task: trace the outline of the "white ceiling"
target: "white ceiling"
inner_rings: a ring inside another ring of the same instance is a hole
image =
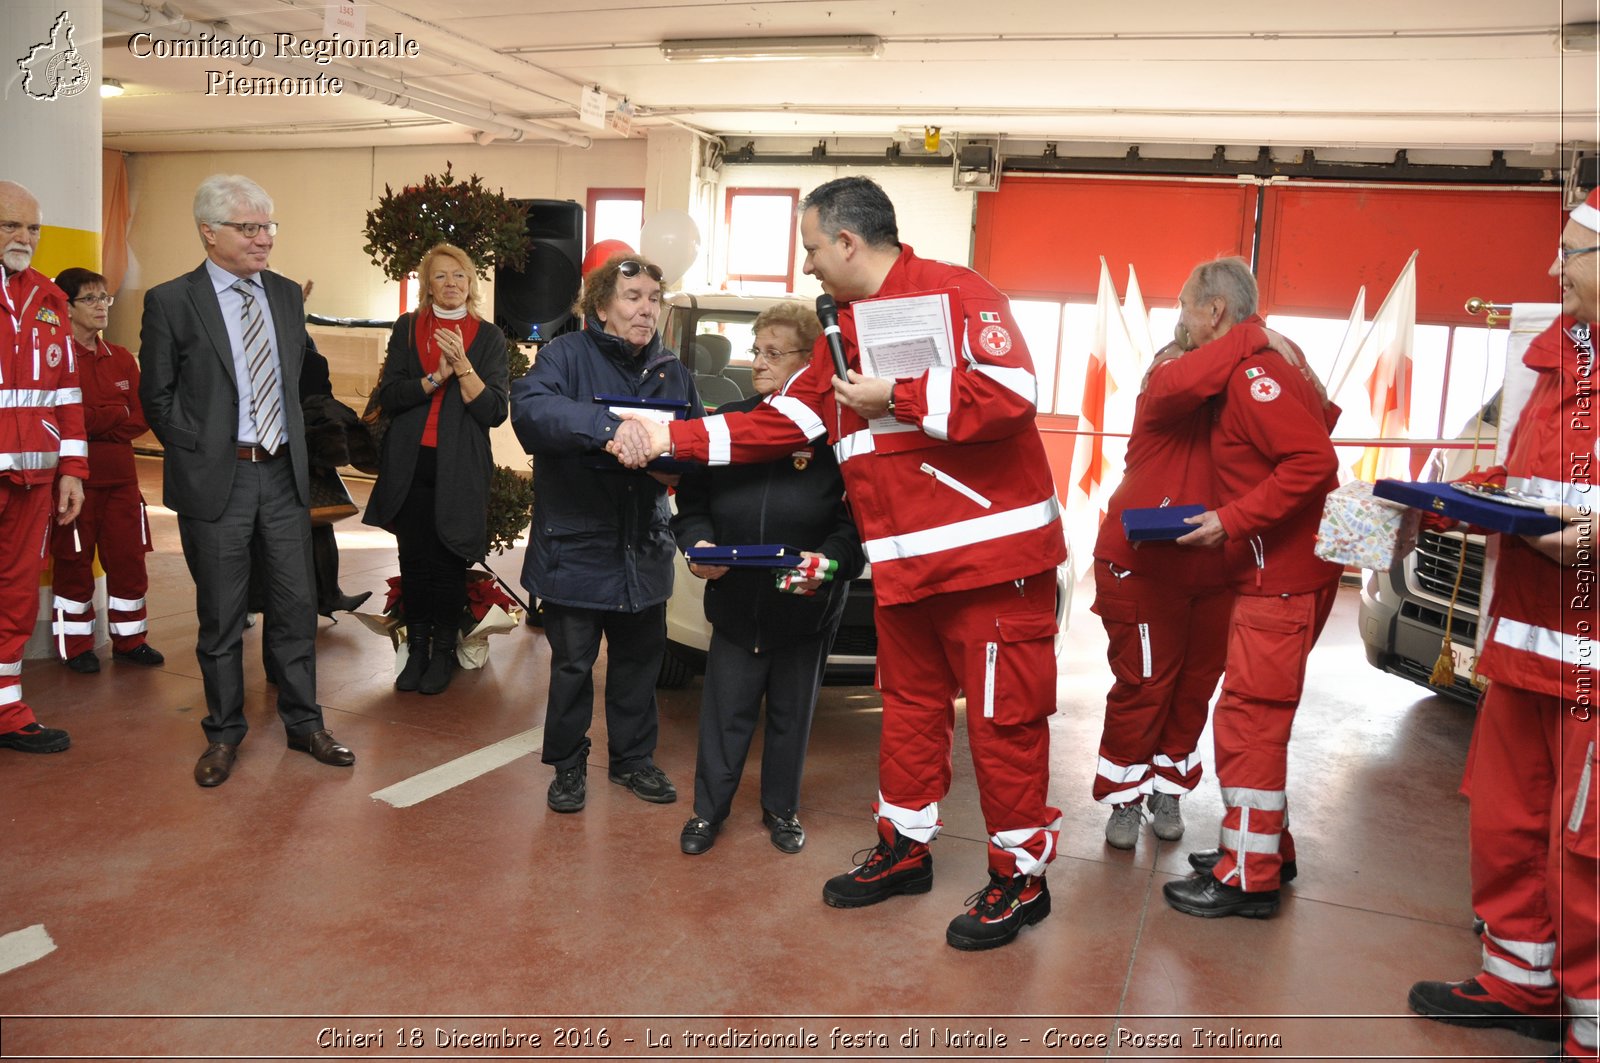
[[[592,84],[637,108],[633,137],[664,124],[682,124],[737,142],[754,137],[887,137],[931,123],[952,134],[1095,143],[1276,145],[1386,149],[1501,149],[1547,156],[1560,145],[1598,141],[1596,54],[1562,52],[1559,29],[1564,23],[1600,20],[1600,0],[1350,0],[1340,3],[1038,1],[1034,0],[595,0],[587,8],[571,0],[379,0],[364,3],[368,38],[401,32],[418,40],[422,56],[413,60],[351,60],[337,64],[433,114],[361,97],[353,86],[337,97],[257,98],[204,95],[207,68],[274,77],[290,69],[227,60],[135,58],[125,46],[138,17],[163,18],[132,0],[105,0],[104,74],[124,81],[129,92],[103,106],[106,143],[130,151],[239,149],[466,142],[482,129],[534,143],[553,137],[615,139],[619,134],[585,127],[576,117],[580,87]],[[884,40],[880,58],[830,61],[668,64],[656,46],[664,38],[875,33]],[[325,4],[318,0],[171,0],[165,15],[189,20],[157,32],[163,37],[252,33],[270,42],[273,31],[321,37]]]

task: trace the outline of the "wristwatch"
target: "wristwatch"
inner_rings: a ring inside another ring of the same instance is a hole
[[[896,406],[894,396],[894,384],[891,382],[891,389],[887,399],[886,405],[887,413],[891,416],[895,416]]]

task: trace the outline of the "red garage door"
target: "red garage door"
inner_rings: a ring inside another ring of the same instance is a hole
[[[1555,281],[1547,276],[1565,219],[1557,189],[1510,190],[1477,188],[1335,187],[1307,184],[1268,187],[1262,211],[1261,261],[1257,268],[1264,313],[1338,316],[1347,314],[1357,288],[1366,284],[1370,299],[1381,299],[1414,249],[1418,251],[1417,321],[1438,324],[1461,324],[1475,321],[1462,309],[1466,297],[1481,296],[1498,302],[1551,301],[1560,299]]]
[[[1103,255],[1119,285],[1133,263],[1148,299],[1173,303],[1194,263],[1219,255],[1249,255],[1254,238],[1257,192],[1235,181],[1062,178],[1006,178],[995,193],[979,193],[974,267],[1002,290],[1015,295],[1049,294],[1092,301],[1098,288],[1099,257]]]

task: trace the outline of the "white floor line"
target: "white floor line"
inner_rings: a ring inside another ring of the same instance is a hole
[[[0,936],[0,975],[35,961],[56,950],[56,945],[42,924],[35,925]]]
[[[373,793],[370,797],[398,808],[409,807],[438,795],[538,750],[542,747],[543,726],[512,736]]]

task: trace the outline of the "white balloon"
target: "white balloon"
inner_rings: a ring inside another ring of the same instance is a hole
[[[700,233],[694,219],[685,211],[673,209],[665,209],[658,212],[645,222],[640,232],[640,252],[659,265],[669,285],[677,283],[697,259],[700,248]]]

